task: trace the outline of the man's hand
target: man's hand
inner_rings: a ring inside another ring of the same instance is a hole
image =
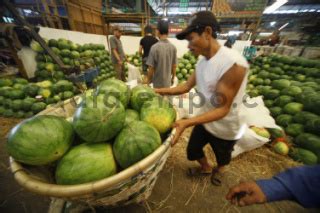
[[[181,135],[188,126],[187,119],[182,119],[177,121],[173,124],[173,128],[177,129],[176,130],[176,131],[173,138],[171,142],[171,146],[173,146],[177,143],[179,138],[180,138]]]
[[[174,77],[172,77],[171,80],[171,85],[175,84],[174,83]]]
[[[253,204],[264,203],[268,200],[267,199],[264,193],[258,185],[254,182],[243,182],[231,188],[225,198],[235,205],[244,206]],[[243,196],[238,196],[241,195]]]
[[[121,65],[123,64],[123,61],[122,60],[118,60],[118,64]]]

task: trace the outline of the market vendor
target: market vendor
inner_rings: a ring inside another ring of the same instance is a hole
[[[189,78],[187,82],[176,87],[155,89],[156,92],[163,95],[176,95],[186,93],[196,86],[198,93],[204,104],[200,108],[198,116],[186,119],[177,120],[174,125],[176,132],[171,145],[176,144],[180,136],[187,127],[194,126],[187,148],[187,156],[189,160],[196,161],[200,164],[200,168],[191,168],[187,171],[189,175],[211,175],[211,182],[216,185],[221,185],[223,174],[231,159],[231,153],[235,144],[243,135],[246,127],[239,114],[239,107],[245,94],[245,90],[249,65],[243,56],[235,50],[220,45],[217,40],[217,32],[220,28],[215,16],[210,12],[206,11],[202,11],[193,15],[186,29],[176,35],[179,40],[186,39],[189,41],[188,47],[193,54],[197,56],[200,55],[204,56],[198,62],[196,66],[196,70]],[[215,154],[218,165],[214,168],[209,164],[208,160],[203,151],[204,146],[209,142]]]

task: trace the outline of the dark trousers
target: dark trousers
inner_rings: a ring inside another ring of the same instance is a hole
[[[219,138],[216,137],[206,130],[203,125],[196,125],[193,130],[187,147],[187,155],[188,159],[192,161],[194,160],[198,160],[204,157],[205,157],[203,149],[204,146],[208,143],[211,145],[212,149],[215,154],[218,165],[219,166],[221,166],[229,164],[231,160],[231,153],[236,142],[236,140],[226,140]]]

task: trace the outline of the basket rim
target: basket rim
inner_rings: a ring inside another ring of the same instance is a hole
[[[159,159],[168,151],[171,149],[171,141],[176,131],[175,127],[171,132],[167,139],[152,153],[143,159],[131,166],[112,176],[99,180],[91,182],[81,184],[71,185],[61,185],[50,183],[46,183],[36,178],[27,172],[24,168],[22,164],[16,161],[10,156],[9,159],[10,169],[19,185],[32,192],[38,194],[47,196],[64,198],[79,197],[90,194],[94,194],[99,191],[104,190],[115,185],[119,184],[124,181],[143,172],[147,168],[153,164]],[[39,115],[42,114],[42,115],[53,110],[49,108],[37,114]],[[180,118],[177,110],[176,109],[176,121]],[[64,102],[69,103],[72,98]]]
[[[11,171],[14,175],[15,180],[22,186],[28,190],[35,193],[55,197],[67,197],[80,196],[89,194],[93,194],[101,190],[106,190],[106,188],[111,187],[124,181],[142,172],[147,168],[154,163],[166,152],[171,148],[171,139],[175,131],[174,129],[171,134],[161,146],[156,149],[153,153],[149,155],[145,158],[140,161],[116,174],[106,178],[100,180],[87,183],[80,184],[74,185],[61,185],[50,183],[46,183],[36,178],[30,174],[24,169],[23,165],[16,161],[10,156],[10,165]]]

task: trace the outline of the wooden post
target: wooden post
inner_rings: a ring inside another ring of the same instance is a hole
[[[51,13],[50,11],[46,0],[41,0],[43,6],[47,15],[47,19],[49,23],[49,25],[51,28],[55,28],[55,25],[53,21],[52,20]]]
[[[93,16],[93,11],[91,7],[90,9],[91,23],[92,29],[93,27],[93,31],[96,35],[97,33],[97,31],[96,30],[94,21]]]
[[[63,28],[59,14],[57,8],[56,2],[55,0],[51,0],[51,3],[54,10],[55,19],[56,19],[58,26],[59,29],[63,29]]]
[[[83,8],[81,4],[80,5],[79,4],[82,18],[82,22],[84,25],[84,26],[86,33],[89,33],[85,20],[84,13],[83,12]]]

